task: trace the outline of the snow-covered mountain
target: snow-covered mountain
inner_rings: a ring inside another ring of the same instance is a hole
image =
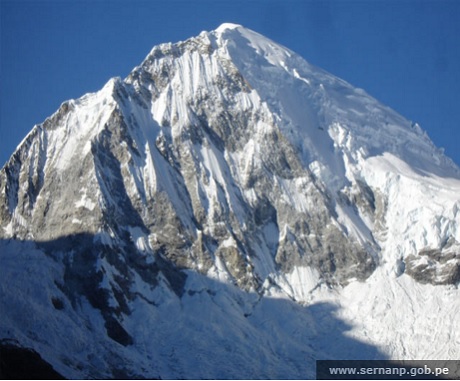
[[[316,359],[460,359],[460,290],[460,169],[415,125],[359,89],[315,67],[285,47],[239,25],[227,24],[183,42],[158,45],[126,79],[112,78],[102,90],[62,104],[59,110],[29,133],[0,173],[0,338],[34,350],[66,378],[314,378]]]

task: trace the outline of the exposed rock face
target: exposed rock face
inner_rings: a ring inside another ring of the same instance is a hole
[[[249,294],[236,301],[245,318],[250,317],[263,297],[280,293],[285,297],[308,305],[311,291],[323,287],[342,287],[354,281],[365,282],[382,263],[395,269],[398,277],[405,273],[422,283],[457,285],[460,279],[460,220],[458,194],[460,187],[458,168],[440,153],[418,127],[414,126],[364,93],[310,65],[290,51],[243,27],[223,28],[177,44],[166,44],[155,47],[143,62],[124,80],[112,79],[101,91],[64,103],[55,114],[33,129],[0,173],[0,237],[9,254],[29,252],[51,267],[49,306],[57,313],[79,310],[91,329],[102,329],[103,334],[122,348],[117,356],[140,344],[132,324],[140,310],[157,308],[173,296],[181,300],[188,297],[218,298],[215,288],[197,276],[233,285]],[[113,376],[115,361],[93,355],[101,361],[101,377]],[[420,206],[440,189],[443,202],[427,211]],[[442,222],[427,228],[423,221],[442,217]],[[402,205],[410,189],[415,200],[411,205]],[[310,278],[292,281],[301,268]],[[101,320],[95,324],[87,311],[96,310]],[[422,171],[440,179],[424,183]],[[162,376],[158,367],[157,372],[126,373]],[[440,178],[452,178],[449,189]],[[180,370],[164,374],[180,378]],[[74,359],[65,361],[76,369]],[[423,238],[416,232],[423,226]]]
[[[440,249],[425,249],[419,252],[418,256],[410,255],[405,259],[406,272],[416,280],[423,283],[440,284],[458,284],[460,281],[460,244],[453,239],[449,239]]]

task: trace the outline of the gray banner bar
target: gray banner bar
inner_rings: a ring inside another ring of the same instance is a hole
[[[360,380],[456,380],[460,379],[460,360],[357,360],[316,360],[316,379],[343,380],[349,380],[351,379]]]

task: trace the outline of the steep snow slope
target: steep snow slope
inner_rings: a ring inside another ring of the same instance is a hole
[[[460,308],[458,285],[460,278],[460,170],[430,140],[417,124],[409,122],[362,91],[311,65],[291,51],[240,25],[225,24],[181,43],[157,45],[125,80],[114,78],[100,91],[66,103],[43,123],[34,127],[0,173],[0,304],[5,316],[0,325],[0,338],[13,339],[35,350],[66,377],[234,378],[314,378],[314,359],[434,358],[455,359],[460,357],[456,315]]]

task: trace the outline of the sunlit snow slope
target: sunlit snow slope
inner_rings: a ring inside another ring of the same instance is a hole
[[[62,375],[72,378],[314,378],[316,359],[460,359],[460,333],[457,316],[460,312],[460,170],[428,137],[416,123],[410,122],[359,89],[315,67],[285,47],[239,25],[223,24],[219,28],[182,42],[158,45],[125,79],[113,78],[98,92],[63,103],[55,114],[32,129],[0,173],[0,339],[34,349]]]

